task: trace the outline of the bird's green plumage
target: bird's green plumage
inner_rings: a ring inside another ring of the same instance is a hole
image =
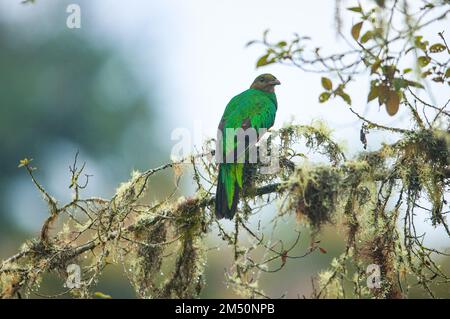
[[[235,134],[229,134],[233,131],[228,129],[234,129],[251,127],[257,130],[264,128],[268,129],[274,124],[277,107],[276,93],[263,91],[258,89],[251,88],[232,98],[226,107],[219,128],[223,134],[222,147],[224,157],[231,152],[235,152],[238,143],[235,139]],[[218,190],[216,196],[216,213],[218,217],[222,217],[233,218],[238,192],[243,186],[244,163],[235,163],[222,163],[219,167]],[[224,201],[228,207],[221,207],[220,200]],[[224,194],[218,193],[224,191],[226,198],[218,198]],[[224,211],[231,212],[229,217]],[[278,85],[280,83],[272,76],[277,82]]]

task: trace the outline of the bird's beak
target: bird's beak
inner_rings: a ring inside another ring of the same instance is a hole
[[[279,85],[282,83],[277,79],[274,80],[269,83],[272,85]]]

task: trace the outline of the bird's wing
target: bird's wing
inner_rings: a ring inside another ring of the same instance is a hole
[[[235,134],[227,134],[227,128],[236,129],[241,128],[246,129],[251,127],[257,130],[263,128],[269,128],[273,125],[277,108],[276,103],[265,94],[259,91],[249,89],[235,97],[228,103],[219,126],[219,130],[222,131],[223,137],[222,145],[223,147],[223,154],[226,158],[227,154],[234,154],[238,144],[235,140]],[[228,207],[231,207],[235,193],[236,183],[242,188],[244,163],[231,163],[229,164],[224,164],[219,174],[223,174],[222,179],[224,183],[227,195]]]
[[[220,130],[221,129],[223,133],[223,139],[224,153],[227,154],[237,148],[237,143],[233,143],[234,136],[227,136],[226,131],[227,128],[235,129],[240,128],[246,129],[251,127],[257,130],[264,128],[270,128],[274,123],[276,111],[276,105],[265,93],[254,90],[247,90],[231,100],[226,109],[222,118]]]

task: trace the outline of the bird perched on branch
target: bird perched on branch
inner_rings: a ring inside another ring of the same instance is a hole
[[[222,136],[218,140],[220,151],[215,153],[221,156],[218,175],[215,202],[215,213],[217,218],[223,218],[232,219],[236,211],[239,198],[239,193],[243,186],[243,177],[246,164],[245,161],[239,161],[243,154],[237,154],[239,141],[236,141],[236,136],[230,136],[229,132],[241,128],[245,131],[250,129],[258,131],[261,129],[269,129],[274,124],[277,107],[277,101],[275,93],[275,86],[280,84],[280,81],[274,76],[270,74],[263,74],[256,77],[249,89],[232,98],[226,107],[218,128],[218,132]],[[233,154],[230,161],[228,155]]]

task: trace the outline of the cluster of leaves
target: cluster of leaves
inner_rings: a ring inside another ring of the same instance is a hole
[[[346,9],[356,15],[358,20],[350,29],[351,40],[340,30],[340,36],[349,44],[349,50],[337,54],[323,55],[320,47],[308,48],[310,38],[297,35],[290,41],[281,41],[273,43],[268,40],[268,31],[265,32],[261,41],[252,41],[248,44],[260,43],[266,47],[266,53],[257,61],[257,68],[274,63],[287,63],[295,66],[306,72],[328,73],[336,76],[339,83],[334,85],[330,78],[323,76],[320,81],[325,91],[319,94],[319,102],[323,103],[334,97],[338,96],[344,100],[348,105],[352,105],[352,100],[346,89],[348,83],[354,80],[356,76],[368,72],[371,78],[367,102],[377,100],[379,106],[385,105],[387,113],[392,116],[396,115],[406,92],[412,89],[421,89],[425,88],[419,81],[430,77],[435,83],[450,84],[450,72],[448,55],[450,51],[445,39],[443,31],[438,34],[441,41],[430,44],[419,32],[427,26],[446,17],[449,12],[447,1],[426,2],[417,13],[409,13],[410,6],[407,1],[389,1],[382,4],[377,3],[369,9],[359,5]],[[415,59],[415,69],[409,66],[401,69],[400,65],[402,61],[410,58],[414,53]],[[404,24],[401,29],[394,28],[392,24],[398,20]],[[435,13],[437,10],[438,14],[424,22],[424,17]],[[418,79],[407,77],[413,73],[417,74]]]

